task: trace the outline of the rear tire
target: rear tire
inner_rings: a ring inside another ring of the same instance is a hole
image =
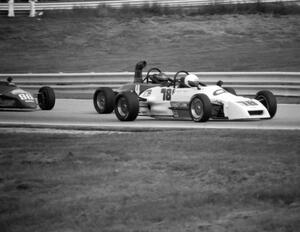
[[[139,102],[138,97],[135,93],[129,92],[126,92],[119,94],[116,99],[115,108],[115,113],[117,117],[120,121],[133,121],[137,118],[139,111]]]
[[[273,93],[267,90],[264,90],[260,91],[256,94],[255,99],[257,100],[265,106],[268,111],[270,115],[270,118],[273,118],[275,116],[277,109],[277,102],[276,98]]]
[[[237,94],[234,88],[230,87],[223,87],[223,89],[230,93],[234,95],[238,95]]]
[[[211,102],[207,96],[203,94],[195,94],[197,95],[193,96],[189,104],[189,112],[191,117],[193,121],[198,122],[204,122],[208,121],[211,116],[212,108]]]
[[[54,107],[55,103],[56,100],[54,91],[51,87],[45,86],[39,89],[38,98],[38,103],[39,107],[43,110],[50,110]]]
[[[113,112],[114,106],[115,95],[112,89],[107,87],[101,87],[97,89],[96,90],[94,94],[93,99],[94,106],[96,110],[99,114],[108,114]]]

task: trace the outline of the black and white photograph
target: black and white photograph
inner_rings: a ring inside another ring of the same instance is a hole
[[[0,232],[300,232],[300,0],[0,0]]]

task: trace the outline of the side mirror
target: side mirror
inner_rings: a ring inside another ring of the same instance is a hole
[[[216,84],[217,85],[220,87],[223,85],[223,81],[219,80]]]
[[[12,77],[7,77],[7,82],[11,83],[13,79]]]

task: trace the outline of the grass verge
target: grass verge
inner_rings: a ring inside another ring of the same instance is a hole
[[[293,3],[276,2],[270,3],[258,1],[255,3],[223,4],[213,4],[195,7],[186,8],[182,7],[170,7],[162,5],[156,4],[145,4],[139,7],[135,7],[130,5],[125,4],[119,8],[115,8],[105,5],[100,5],[97,9],[76,8],[72,10],[54,11],[48,11],[46,15],[50,16],[69,15],[80,15],[88,17],[92,16],[103,17],[111,17],[116,19],[133,18],[160,16],[172,15],[183,16],[210,15],[237,14],[261,14],[284,15],[289,15],[300,14],[300,5]]]
[[[112,18],[87,17],[76,14],[69,17],[65,15],[61,17],[45,17],[38,19],[25,18],[1,19],[0,30],[0,53],[1,73],[86,72],[100,72],[133,71],[136,62],[147,59],[149,67],[156,66],[165,71],[176,71],[184,69],[192,72],[197,71],[299,71],[300,63],[300,15],[291,15],[276,17],[269,15],[221,15],[199,16],[157,16],[119,20]]]
[[[299,131],[202,130],[198,131],[185,131],[118,134],[80,135],[49,134],[11,133],[6,134],[0,133],[0,227],[1,231],[159,231],[295,231],[299,230],[300,200],[299,170],[300,166]]]

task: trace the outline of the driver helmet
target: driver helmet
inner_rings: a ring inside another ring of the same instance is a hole
[[[168,77],[165,73],[161,72],[162,73],[156,74],[156,78],[160,81],[168,81],[169,78]]]
[[[185,76],[184,81],[184,85],[188,87],[194,87],[198,86],[200,81],[198,77],[194,74],[187,74],[189,75]]]

